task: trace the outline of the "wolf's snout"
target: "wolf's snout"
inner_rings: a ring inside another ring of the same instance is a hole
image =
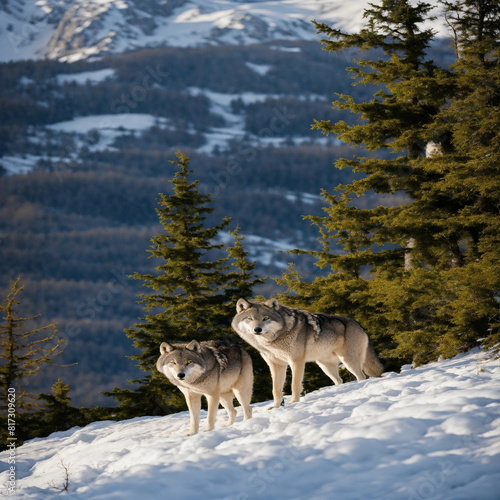
[[[258,335],[260,335],[262,332],[262,328],[260,327],[255,327],[254,329],[254,333]]]
[[[179,373],[178,372],[177,377],[178,379],[183,380],[185,377],[185,373],[181,373],[183,372]]]

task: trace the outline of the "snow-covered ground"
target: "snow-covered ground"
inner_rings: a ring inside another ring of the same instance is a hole
[[[297,404],[267,411],[268,403],[253,404],[254,418],[243,422],[240,411],[233,427],[224,428],[225,412],[220,409],[217,430],[188,437],[189,417],[186,412],[164,417],[147,417],[118,422],[99,422],[28,442],[16,451],[17,490],[15,498],[38,499],[62,498],[57,488],[65,483],[65,466],[69,472],[69,488],[64,497],[99,500],[151,499],[155,498],[221,500],[277,499],[408,500],[426,499],[455,500],[494,500],[500,497],[500,363],[490,354],[476,350],[470,353],[415,369],[405,368],[401,374],[387,373],[382,378],[325,388],[307,395]],[[7,484],[7,472],[0,473],[0,484]],[[2,452],[0,459],[6,464],[7,452]]]
[[[59,84],[70,83],[75,83],[79,85],[83,85],[88,82],[92,84],[96,84],[104,81],[107,79],[112,78],[115,74],[115,70],[108,68],[99,70],[82,72],[78,73],[57,75],[56,79]]]
[[[61,132],[75,134],[78,136],[85,136],[93,131],[95,134],[93,144],[88,148],[93,151],[111,149],[113,142],[120,136],[133,132],[139,133],[154,126],[166,127],[168,124],[168,119],[161,117],[156,117],[150,114],[134,113],[122,113],[118,114],[108,114],[86,116],[74,118],[73,120],[47,125],[47,129],[57,132]]]
[[[207,154],[212,154],[215,148],[226,149],[230,141],[240,141],[245,142],[250,141],[254,147],[263,148],[272,145],[278,148],[285,140],[273,127],[274,120],[270,122],[270,127],[263,127],[258,134],[251,134],[245,128],[245,119],[243,115],[233,112],[232,103],[238,100],[246,105],[286,96],[263,94],[251,92],[243,92],[239,94],[231,93],[222,93],[194,87],[189,87],[188,91],[192,96],[205,95],[211,103],[210,111],[222,117],[225,122],[225,127],[213,127],[204,133],[206,141],[204,145],[197,148],[198,151]],[[297,145],[304,143],[312,143],[324,145],[341,142],[334,138],[326,138],[312,132],[308,136],[294,137],[292,142]],[[286,109],[280,109],[276,107],[273,111],[273,115],[276,122],[275,126],[279,129],[286,123]],[[324,100],[326,109],[326,100],[323,96],[313,95],[309,96],[301,96],[300,99],[306,100],[310,99],[319,100]],[[287,136],[286,140],[290,140]]]
[[[35,167],[37,163],[41,158],[37,156],[31,155],[25,155],[21,156],[2,156],[0,159],[0,166],[4,168],[8,175],[14,175],[25,174],[31,171]]]
[[[163,126],[166,122],[166,118],[158,118],[152,115],[137,113],[123,113],[119,114],[107,114],[79,117],[69,121],[55,123],[47,126],[47,128],[57,131],[72,133],[78,133],[83,134],[87,133],[91,130],[132,130],[137,131],[144,130],[153,126],[157,123]]]

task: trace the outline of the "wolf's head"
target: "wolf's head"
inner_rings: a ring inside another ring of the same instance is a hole
[[[277,338],[283,332],[286,327],[285,319],[280,312],[280,306],[277,299],[270,299],[264,302],[250,301],[240,298],[237,303],[236,309],[237,313],[233,320],[232,325],[235,330],[239,333],[260,337],[265,340],[271,341]]]
[[[157,362],[157,369],[172,381],[183,381],[187,382],[194,381],[203,374],[205,368],[205,364],[201,354],[201,346],[197,341],[193,340],[188,345],[172,345],[167,342],[163,342],[160,347],[160,356]]]

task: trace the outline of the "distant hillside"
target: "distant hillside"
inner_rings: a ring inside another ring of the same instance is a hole
[[[126,277],[136,271],[146,272],[154,266],[147,253],[151,236],[157,232],[156,200],[159,192],[169,192],[173,169],[170,163],[178,149],[191,158],[191,166],[202,191],[213,194],[215,211],[208,222],[213,226],[229,215],[233,228],[239,225],[251,258],[257,261],[259,276],[278,276],[292,258],[280,251],[316,245],[316,231],[301,216],[321,213],[321,188],[332,189],[352,176],[331,166],[337,157],[352,153],[348,148],[309,130],[313,118],[335,117],[329,106],[333,91],[346,89],[345,60],[326,55],[317,43],[295,42],[247,47],[159,48],[112,56],[98,62],[69,64],[51,61],[9,63],[1,66],[0,127],[0,216],[1,292],[5,296],[10,280],[21,274],[26,285],[23,307],[30,313],[40,313],[45,321],[56,321],[67,346],[62,363],[79,362],[75,367],[49,369],[33,383],[34,389],[48,392],[59,372],[72,389],[75,404],[112,403],[99,393],[140,375],[125,355],[134,352],[122,329],[134,325],[142,311],[135,301],[141,285]],[[307,275],[318,271],[311,261],[303,262],[301,271]],[[269,296],[277,289],[270,279],[260,292]]]

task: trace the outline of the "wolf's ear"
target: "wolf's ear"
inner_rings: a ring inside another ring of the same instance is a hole
[[[160,352],[162,355],[170,352],[174,350],[174,347],[167,342],[162,342],[162,344],[160,346]]]
[[[251,307],[251,305],[248,301],[243,298],[241,298],[237,301],[236,308],[237,313],[240,313]]]
[[[278,310],[279,308],[279,303],[277,299],[275,298],[271,298],[264,303],[264,305],[272,309]]]
[[[196,352],[200,352],[201,350],[201,346],[198,341],[194,340],[187,345],[186,344],[186,349]]]

